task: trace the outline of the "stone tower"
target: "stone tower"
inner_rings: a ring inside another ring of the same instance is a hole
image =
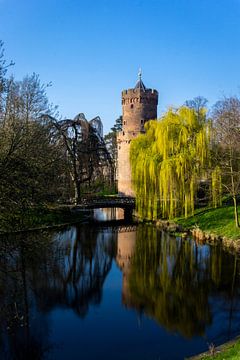
[[[134,196],[134,193],[131,182],[130,151],[130,146],[131,140],[135,138],[140,133],[145,133],[144,124],[149,120],[158,118],[157,117],[158,92],[153,89],[147,89],[143,83],[141,77],[141,72],[139,72],[139,78],[135,87],[135,88],[122,91],[122,102],[123,122],[122,131],[118,133],[117,139],[118,149],[118,193],[127,196]]]

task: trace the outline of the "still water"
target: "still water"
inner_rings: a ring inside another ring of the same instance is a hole
[[[124,225],[105,228],[85,224],[54,231],[29,233],[0,239],[0,359],[70,359],[159,360],[181,359],[206,350],[210,343],[219,344],[240,333],[240,267],[238,258],[224,251],[221,246],[198,245],[191,239],[182,240],[178,237],[172,237],[149,225],[129,226]]]

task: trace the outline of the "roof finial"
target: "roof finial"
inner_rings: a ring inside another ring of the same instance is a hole
[[[141,89],[139,90],[144,91],[146,90],[145,86],[142,81],[142,71],[140,67],[138,74],[138,80],[136,85],[134,89]]]
[[[142,69],[140,67],[139,70],[138,74],[139,80],[141,80],[142,74]]]

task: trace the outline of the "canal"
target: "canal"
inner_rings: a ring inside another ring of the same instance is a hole
[[[211,343],[217,345],[234,337],[240,332],[240,267],[238,257],[225,251],[220,245],[211,246],[198,244],[190,238],[185,239],[167,234],[150,225],[96,226],[84,224],[77,226],[70,226],[60,230],[25,233],[0,238],[0,359],[72,359],[157,360],[182,359],[206,350]],[[109,217],[99,211],[97,217],[103,220]]]

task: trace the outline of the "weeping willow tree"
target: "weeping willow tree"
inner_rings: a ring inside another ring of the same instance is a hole
[[[178,215],[184,215],[186,217],[194,213],[194,202],[197,190],[200,180],[206,179],[208,170],[210,167],[210,124],[206,118],[206,112],[203,108],[197,111],[186,106],[183,106],[176,110],[170,108],[163,116],[160,121],[150,121],[145,125],[146,133],[139,136],[131,142],[130,156],[132,171],[133,186],[135,190],[137,210],[140,217],[144,218],[155,219],[159,216],[166,218],[172,218]],[[217,204],[220,184],[220,179],[217,171],[213,171],[212,192],[216,204]]]

